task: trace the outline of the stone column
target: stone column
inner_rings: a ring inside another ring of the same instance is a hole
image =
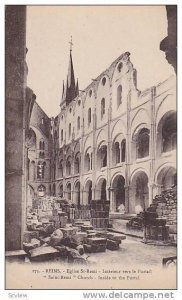
[[[25,117],[26,110],[25,106],[26,102],[26,66],[25,62],[26,50],[26,6],[7,5],[5,13],[6,25],[5,47],[6,49],[6,89],[5,93],[6,99],[5,105],[6,139],[6,198],[5,211],[6,215],[5,236],[5,243],[6,250],[16,250],[22,248],[22,238],[25,227],[26,213],[26,172],[25,168],[26,164],[25,141],[25,125],[27,121]]]

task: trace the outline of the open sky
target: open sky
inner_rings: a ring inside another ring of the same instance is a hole
[[[79,81],[79,85],[80,89],[84,89],[89,83],[103,71],[121,54],[126,51],[131,52],[131,60],[138,73],[138,89],[143,90],[164,80],[174,73],[173,69],[167,62],[165,58],[165,54],[159,50],[160,41],[167,35],[167,26],[166,11],[164,6],[28,6],[27,11],[27,61],[29,70],[27,82],[37,96],[37,101],[49,117],[55,116],[59,113],[62,90],[62,82],[66,79],[68,68],[70,42],[70,37],[72,34],[73,42],[73,51],[72,51],[75,76]]]

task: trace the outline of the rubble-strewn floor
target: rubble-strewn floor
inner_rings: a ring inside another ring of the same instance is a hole
[[[108,250],[104,253],[92,253],[91,256],[95,258],[99,264],[122,264],[130,266],[138,264],[139,265],[157,266],[161,266],[162,264],[162,259],[165,257],[176,256],[176,247],[170,246],[162,246],[148,245],[141,242],[141,239],[128,237],[124,240],[120,246],[120,249],[116,251],[112,251]]]

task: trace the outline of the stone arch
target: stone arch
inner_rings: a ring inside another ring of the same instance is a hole
[[[68,181],[66,185],[65,197],[67,200],[71,200],[72,196],[71,198],[71,190],[72,192],[71,187],[71,182]]]
[[[83,200],[84,204],[89,205],[90,205],[90,204],[92,200],[92,181],[91,179],[87,179],[84,185],[84,196]]]
[[[111,185],[112,199],[112,210],[124,213],[125,211],[125,178],[119,173],[118,173],[114,175],[111,181]]]
[[[176,166],[174,163],[170,163],[170,162],[162,165],[158,168],[155,174],[155,184],[157,188],[156,194],[161,194],[162,191],[167,190],[167,189],[177,185],[177,175]]]
[[[79,208],[81,204],[81,185],[79,180],[78,180],[74,183],[73,196],[73,201],[77,206]]]
[[[132,134],[132,138],[131,143],[132,141],[131,149],[131,153],[132,161],[134,161],[137,159],[143,158],[149,156],[150,148],[150,130],[148,125],[144,123],[140,123],[135,129]]]
[[[144,169],[140,168],[140,169],[135,170],[131,176],[130,185],[130,192],[129,211],[132,212],[139,213],[139,212],[147,209],[149,205],[149,193],[148,182],[149,178],[146,171]]]
[[[30,149],[34,149],[34,151],[37,147],[36,146],[37,141],[37,137],[35,132],[30,126],[29,132],[28,130],[28,134],[26,138],[27,147]]]
[[[60,183],[59,184],[59,188],[58,186],[59,191],[59,195],[62,199],[64,195],[63,182],[62,182]]]
[[[176,100],[174,95],[170,94],[168,94],[161,102],[156,111],[156,126],[158,126],[158,124],[161,118],[169,111],[176,111]]]
[[[94,200],[99,200],[106,201],[107,199],[107,191],[106,187],[107,183],[105,178],[103,177],[99,177],[96,184],[95,194],[95,198],[97,198]]]
[[[99,171],[102,167],[106,167],[107,165],[107,145],[106,141],[103,141],[98,145],[97,150],[97,168]]]
[[[84,153],[84,171],[87,172],[91,170],[92,170],[92,148],[90,147],[88,147]]]
[[[176,149],[177,137],[177,128],[176,111],[172,110],[173,111],[168,111],[164,114],[156,125],[157,127],[157,136],[156,149],[157,157],[160,157],[161,153],[166,152],[168,152]]]
[[[126,152],[126,140],[123,134],[121,133],[119,133],[114,139],[112,145],[112,162],[113,166],[119,163],[124,162],[125,162]]]

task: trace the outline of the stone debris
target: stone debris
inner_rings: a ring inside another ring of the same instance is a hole
[[[121,242],[125,237],[124,235],[118,234],[101,229],[94,230],[89,221],[75,220],[71,223],[68,223],[68,218],[66,213],[60,209],[54,209],[47,217],[42,210],[41,215],[41,223],[39,216],[35,214],[32,219],[30,215],[26,222],[29,224],[28,231],[25,232],[24,237],[24,248],[30,261],[38,261],[40,262],[50,260],[63,260],[70,263],[77,264],[93,264],[97,262],[85,253],[89,253],[105,252],[106,249],[113,250],[118,250]]]
[[[106,245],[107,239],[98,237],[95,237],[91,238],[87,238],[87,244],[91,246],[91,252],[105,252],[106,248]]]
[[[119,246],[121,242],[120,240],[115,240],[117,241],[108,239],[107,240],[106,248],[109,250],[113,250],[112,251],[120,249],[119,248]]]
[[[56,229],[51,235],[50,239],[49,244],[53,246],[57,246],[61,244],[61,240],[62,241],[64,236],[62,230],[60,229]]]
[[[24,231],[23,238],[23,242],[28,243],[30,242],[32,238],[34,238],[38,239],[39,237],[39,232],[37,231]]]
[[[120,241],[120,242],[125,239],[126,239],[126,236],[122,234],[112,232],[108,232],[110,233],[107,233],[107,236],[109,240]]]
[[[60,253],[59,250],[55,249],[56,248],[49,246],[45,246],[47,247],[39,247],[29,251],[30,256],[30,260],[34,261],[38,261],[40,262],[44,261],[53,260],[60,257]]]
[[[72,237],[74,234],[75,236],[78,231],[78,227],[67,227],[65,228],[60,228],[61,232],[62,231],[64,238],[68,237]]]
[[[39,240],[35,238],[33,238],[29,243],[25,243],[24,241],[23,246],[23,247],[26,252],[30,252],[29,251],[38,247],[40,247],[40,240]]]
[[[82,225],[81,227],[81,231],[86,232],[89,230],[93,230],[93,226],[91,225]]]

